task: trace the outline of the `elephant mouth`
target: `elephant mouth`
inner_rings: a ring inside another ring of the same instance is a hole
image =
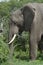
[[[10,45],[14,40],[16,38],[17,34],[14,34],[14,35],[11,40],[8,44]]]

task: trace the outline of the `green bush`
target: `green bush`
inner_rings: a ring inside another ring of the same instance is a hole
[[[8,58],[9,51],[8,46],[3,40],[3,36],[0,36],[0,65],[3,61],[4,63]]]

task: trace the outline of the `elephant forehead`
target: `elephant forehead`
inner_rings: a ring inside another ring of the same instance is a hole
[[[14,17],[23,16],[21,10],[17,10],[11,13],[13,14],[10,14],[16,16]]]
[[[14,14],[14,18],[16,18],[20,20],[21,19],[23,19],[23,15],[20,10],[17,10]]]
[[[23,16],[23,15],[20,10],[16,10],[18,11],[13,12],[11,16],[11,18],[14,22],[19,24],[23,24],[23,19],[24,21]]]

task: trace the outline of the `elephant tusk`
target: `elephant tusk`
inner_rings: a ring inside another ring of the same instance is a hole
[[[16,38],[16,34],[14,34],[13,38],[11,40],[8,44],[11,44],[14,40]]]

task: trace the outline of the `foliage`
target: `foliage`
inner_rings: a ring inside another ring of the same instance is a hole
[[[15,49],[14,48],[15,53],[14,51],[14,56],[18,58],[23,57],[21,58],[26,57],[30,56],[29,55],[29,33],[24,31],[21,35],[21,36],[15,39],[14,41],[14,45]],[[15,48],[15,46],[16,46],[16,47]]]
[[[43,2],[43,0],[9,0],[9,2],[4,1],[6,2],[0,2],[0,22],[4,23],[3,24],[3,36],[4,37],[0,36],[0,64],[2,65],[34,65],[32,64],[37,65],[43,65],[43,62],[39,60],[34,61],[30,62],[32,61],[28,62],[26,61],[29,61],[29,37],[28,32],[26,32],[24,31],[21,35],[21,37],[16,38],[14,42],[14,45],[15,49],[14,47],[14,51],[13,60],[5,61],[8,59],[9,55],[8,56],[9,52],[9,48],[7,44],[5,43],[8,42],[8,37],[9,29],[10,15],[11,11],[14,10],[14,11],[19,8],[23,6],[25,4],[29,2],[39,2],[39,3]],[[15,48],[15,46],[16,44],[17,46]],[[39,59],[39,58],[38,57],[38,59]],[[24,60],[24,61],[23,62],[23,60]],[[2,63],[3,64],[1,64],[1,63]]]
[[[4,63],[8,58],[9,49],[7,44],[3,41],[3,36],[0,36],[0,65],[3,61]]]
[[[39,60],[32,61],[28,61],[24,60],[24,61],[19,59],[18,61],[18,59],[14,59],[12,62],[12,60],[9,62],[2,63],[1,65],[43,65],[43,61]]]

